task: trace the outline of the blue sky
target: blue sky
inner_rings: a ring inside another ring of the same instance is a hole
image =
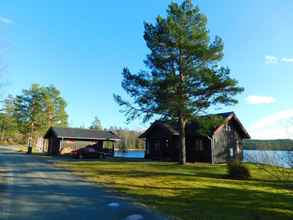
[[[60,89],[68,104],[69,121],[71,126],[88,126],[95,116],[99,117],[105,127],[114,125],[138,129],[146,127],[138,120],[129,125],[125,124],[125,118],[112,98],[113,93],[124,94],[121,88],[121,71],[124,66],[128,66],[134,72],[144,68],[143,60],[148,51],[143,39],[143,21],[153,21],[157,15],[165,15],[166,8],[170,1],[166,0],[115,1],[111,0],[106,1],[84,0],[71,1],[61,0],[42,1],[28,0],[24,1],[16,0],[2,2],[0,12],[0,54],[1,62],[7,66],[1,77],[6,85],[1,92],[3,98],[8,94],[16,94],[33,83],[45,85],[53,84]],[[289,0],[278,1],[246,0],[233,1],[229,0],[216,1],[211,0],[194,1],[208,17],[208,26],[212,36],[219,35],[225,42],[225,56],[222,64],[231,67],[233,77],[238,79],[241,86],[245,87],[245,92],[238,97],[240,103],[236,106],[223,108],[216,111],[235,111],[254,138],[286,138],[293,134],[293,123],[288,123],[293,117],[293,50],[292,42],[293,36],[293,2]]]

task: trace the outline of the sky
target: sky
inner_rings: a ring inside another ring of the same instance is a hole
[[[145,129],[149,124],[143,124],[139,119],[127,125],[124,115],[119,112],[119,108],[113,99],[113,92],[126,97],[121,87],[121,76],[122,68],[128,66],[133,73],[146,68],[143,63],[148,51],[143,38],[143,21],[154,22],[156,16],[165,15],[169,0],[133,0],[123,1],[109,0],[105,1],[87,0],[78,0],[74,1],[62,0],[39,1],[31,0],[2,1],[0,11],[0,65],[5,68],[1,73],[0,79],[4,85],[1,91],[1,99],[10,94],[14,95],[18,94],[24,89],[29,88],[32,83],[38,83],[42,85],[55,85],[61,92],[68,104],[67,111],[69,115],[69,122],[71,127],[89,126],[95,115],[99,117],[104,127],[116,126],[127,127],[133,129]],[[278,1],[274,0],[240,0],[236,1],[226,0],[217,1],[211,0],[193,0],[208,18],[208,28],[212,37],[216,35],[220,36],[225,44],[223,64],[231,69],[232,75],[246,91],[238,96],[239,103],[235,106],[216,108],[216,112],[234,111],[247,129],[252,137],[262,139],[293,138],[293,27],[293,1],[289,0]]]

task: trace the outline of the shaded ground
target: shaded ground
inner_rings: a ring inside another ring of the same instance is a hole
[[[116,194],[108,192],[94,184],[85,181],[80,177],[76,177],[66,170],[52,166],[53,161],[50,157],[32,156],[22,154],[11,151],[4,147],[0,147],[0,219],[40,220],[67,219],[73,220],[78,219],[123,220],[132,215],[134,220],[140,220],[144,219],[151,220],[162,220],[164,218],[156,214],[141,206],[135,204],[131,201],[120,197]]]
[[[103,184],[108,187],[119,191],[123,195],[130,196],[138,201],[167,214],[173,216],[188,220],[253,220],[277,220],[293,219],[293,193],[292,189],[293,179],[286,182],[272,181],[270,176],[266,173],[258,169],[253,165],[248,165],[252,173],[252,179],[248,181],[244,181],[230,180],[226,178],[226,165],[195,164],[182,166],[175,163],[156,162],[137,160],[109,159],[97,161],[78,161],[61,163],[60,166],[65,167],[99,184]]]

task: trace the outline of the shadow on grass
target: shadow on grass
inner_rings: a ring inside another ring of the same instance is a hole
[[[180,178],[184,180],[191,180],[195,177],[204,178],[214,178],[216,182],[218,179],[230,181],[235,181],[228,178],[226,171],[226,165],[223,164],[219,165],[213,165],[205,163],[201,163],[185,165],[183,166],[173,162],[162,162],[140,159],[118,158],[96,159],[91,159],[79,160],[73,159],[66,157],[54,157],[54,160],[61,162],[73,162],[73,164],[77,163],[79,166],[83,166],[95,170],[95,166],[97,166],[96,171],[99,175],[104,176],[102,175],[108,176],[106,175],[121,177],[134,177],[138,178],[157,177],[163,177],[172,176]],[[280,189],[293,190],[293,180],[281,181],[272,179],[268,180],[261,179],[255,178],[251,178],[250,180],[244,181],[246,185],[253,186],[262,187],[271,187],[276,189]],[[127,169],[120,169],[120,165],[124,165],[128,165]],[[103,169],[110,165],[112,169]],[[142,166],[148,166],[148,169],[144,170]]]
[[[176,194],[171,196],[161,196],[155,191],[160,190],[153,186],[144,187],[145,193],[141,194],[134,190],[129,190],[129,188],[138,187],[134,185],[127,185],[119,184],[116,188],[121,192],[133,197],[145,204],[159,209],[174,216],[179,216],[185,219],[199,219],[216,220],[220,219],[243,220],[273,220],[292,219],[293,215],[292,210],[293,199],[292,195],[282,195],[271,192],[262,192],[254,190],[250,190],[229,188],[210,186],[206,188],[195,189],[185,188],[176,188]]]

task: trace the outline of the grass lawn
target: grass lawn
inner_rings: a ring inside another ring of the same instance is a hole
[[[253,165],[248,165],[252,173],[252,179],[248,181],[244,181],[230,180],[226,178],[226,165],[195,164],[182,166],[174,163],[138,161],[128,161],[116,159],[108,159],[110,160],[91,161],[70,161],[62,162],[58,165],[74,171],[90,180],[130,197],[134,198],[139,202],[157,210],[170,216],[188,220],[199,219],[215,220],[219,219],[228,220],[246,220],[293,219],[293,190],[275,181],[269,181],[270,177],[265,173],[257,168]]]

